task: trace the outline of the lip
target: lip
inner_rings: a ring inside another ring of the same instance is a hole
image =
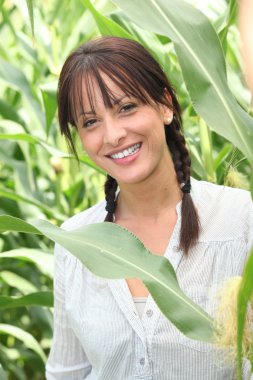
[[[126,149],[127,149],[137,144],[140,144],[140,148],[141,148],[142,142],[134,142],[136,143],[129,144],[126,146],[122,147],[119,149],[112,151],[111,151],[105,155],[107,156],[105,157],[111,158],[110,156],[114,154],[116,154],[125,150]]]

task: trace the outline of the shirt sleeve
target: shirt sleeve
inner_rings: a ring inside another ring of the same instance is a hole
[[[85,354],[79,341],[73,331],[69,323],[65,308],[65,291],[64,278],[65,256],[64,249],[56,243],[55,248],[55,258],[54,281],[54,329],[52,345],[46,366],[46,380],[82,380],[86,378],[91,371],[91,366]]]

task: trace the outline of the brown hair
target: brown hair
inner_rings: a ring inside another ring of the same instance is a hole
[[[182,130],[181,110],[173,89],[161,67],[148,51],[140,44],[132,40],[117,37],[105,36],[90,41],[81,46],[68,57],[61,71],[58,89],[58,113],[61,132],[65,137],[72,151],[77,155],[71,133],[69,123],[76,128],[77,110],[83,107],[82,94],[82,87],[85,83],[92,110],[94,113],[94,95],[93,84],[95,79],[100,87],[104,102],[106,107],[112,107],[113,95],[102,79],[101,73],[105,74],[129,96],[133,96],[145,104],[163,104],[173,110],[173,120],[169,127],[165,127],[166,142],[171,153],[178,182],[183,192],[182,205],[182,216],[180,238],[180,247],[186,254],[198,238],[200,227],[197,211],[193,203],[190,193],[190,176],[191,162]],[[105,185],[105,195],[107,203],[106,209],[108,213],[104,221],[113,222],[113,217],[116,205],[116,197],[117,183],[115,179],[108,175]]]

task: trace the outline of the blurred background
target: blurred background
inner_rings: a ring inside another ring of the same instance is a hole
[[[71,216],[103,199],[103,184],[106,176],[90,161],[77,142],[80,161],[79,166],[59,133],[56,98],[57,82],[62,65],[69,53],[82,43],[100,34],[130,35],[148,48],[163,67],[175,89],[182,107],[185,133],[192,160],[192,174],[195,178],[250,190],[250,160],[233,143],[210,125],[197,111],[188,85],[189,79],[182,70],[174,44],[169,36],[154,33],[135,24],[128,13],[109,0],[84,1],[54,0],[48,1],[0,0],[0,210],[0,214],[6,214],[29,221],[36,218],[45,218],[58,225]],[[51,344],[53,321],[52,317],[53,244],[44,237],[19,233],[5,233],[0,236],[0,365],[0,379],[23,380],[27,379],[38,380],[44,379],[44,366]],[[217,45],[221,52],[225,63],[217,66],[217,70],[223,73],[225,66],[227,84],[235,101],[248,115],[252,115],[252,99],[244,79],[237,16],[237,2],[221,0],[187,0],[190,4],[204,14],[217,37]],[[143,20],[147,16],[143,8]],[[210,67],[216,63],[210,60]],[[207,98],[206,107],[210,107]]]

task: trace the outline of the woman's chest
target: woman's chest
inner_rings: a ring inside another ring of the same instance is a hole
[[[137,228],[133,232],[143,243],[148,250],[154,254],[159,256],[163,256],[169,244],[172,233],[173,226],[167,227],[165,229],[163,225],[156,228],[154,226],[151,228],[145,228],[141,227]],[[125,280],[127,284],[132,297],[147,297],[149,293],[148,289],[146,288],[141,280],[136,278],[129,278]]]

